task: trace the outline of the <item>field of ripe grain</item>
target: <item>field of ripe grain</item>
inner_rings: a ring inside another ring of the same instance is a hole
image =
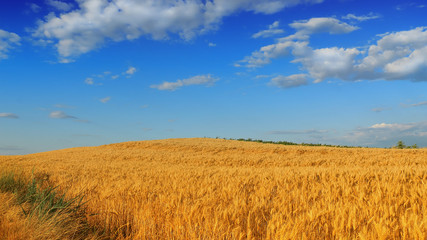
[[[427,239],[427,149],[375,149],[287,146],[216,139],[197,138],[130,142],[94,147],[77,148],[20,156],[0,156],[0,169],[31,172],[44,177],[71,195],[85,194],[89,213],[87,217],[92,225],[104,227],[115,239]]]

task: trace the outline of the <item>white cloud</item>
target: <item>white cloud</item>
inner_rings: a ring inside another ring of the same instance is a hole
[[[157,85],[152,85],[149,87],[154,88],[155,88],[159,90],[167,90],[172,91],[176,90],[181,87],[185,86],[196,85],[200,85],[211,86],[219,79],[213,77],[209,74],[205,75],[200,75],[185,79],[181,80],[177,80],[176,82],[166,82],[166,81],[161,84]]]
[[[246,57],[239,62],[237,66],[241,66],[241,63],[245,64],[244,66],[251,68],[259,67],[271,63],[271,59],[287,56],[291,54],[303,57],[307,57],[313,54],[313,50],[308,46],[309,42],[308,40],[312,34],[320,33],[341,34],[348,33],[359,28],[340,21],[334,18],[313,18],[306,20],[296,21],[290,24],[291,27],[297,30],[295,34],[285,37],[279,39],[277,43],[261,47],[260,50],[253,52],[251,56]]]
[[[316,83],[328,78],[336,78],[344,80],[348,80],[352,77],[349,73],[353,72],[355,60],[360,53],[360,51],[354,48],[346,48],[348,49],[334,47],[332,48],[323,48],[314,50],[308,54],[296,58],[293,62],[301,63],[304,67],[309,73],[312,78],[314,78]]]
[[[376,19],[380,18],[380,15],[377,15],[373,13],[368,13],[370,14],[366,15],[357,16],[353,14],[347,14],[347,15],[342,17],[342,19],[351,20],[353,20],[360,21],[360,22],[369,20]]]
[[[19,118],[19,116],[15,114],[11,113],[0,113],[0,118],[10,118],[15,119]]]
[[[106,103],[110,101],[111,99],[111,97],[106,97],[99,100],[99,101],[103,103]]]
[[[89,77],[85,79],[85,83],[89,85],[94,85],[94,79],[90,77]]]
[[[60,58],[58,62],[61,63],[71,63],[76,61],[72,59],[67,58],[69,59],[65,58],[61,58],[61,60]]]
[[[10,49],[12,49],[16,46],[20,45],[20,41],[21,39],[17,34],[3,30],[0,29],[0,60],[5,59],[9,58],[8,57],[7,53],[8,53]]]
[[[380,124],[375,124],[368,128],[373,129],[378,129],[394,131],[399,130],[397,131],[407,130],[412,128],[416,125],[412,124],[398,124],[396,123],[392,124],[382,123],[378,123]]]
[[[82,119],[80,119],[74,116],[69,115],[66,113],[62,111],[52,111],[51,113],[50,111],[49,117],[55,119],[73,119],[73,121],[83,123],[90,123],[90,121]]]
[[[359,78],[374,79],[384,79],[388,80],[403,79],[407,79],[415,81],[427,81],[427,27],[419,27],[411,30],[384,34],[380,40],[378,40],[376,45],[371,45],[368,51],[368,55],[362,59],[362,61],[355,66],[360,76]]]
[[[263,30],[252,35],[252,38],[261,38],[259,37],[265,38],[272,37],[272,36],[284,33],[284,30],[278,28],[280,23],[278,22],[280,21],[275,21],[274,23],[268,26],[268,29],[264,30]]]
[[[104,84],[103,81],[104,81],[108,78],[110,78],[114,80],[119,78],[121,76],[118,74],[113,74],[113,72],[109,71],[105,71],[100,74],[92,74],[91,77],[87,77],[84,82],[89,85],[95,85],[99,86]],[[135,72],[136,74],[137,70],[135,67],[130,66],[127,70],[121,73],[121,75],[128,75],[125,77],[130,78]]]
[[[354,130],[343,136],[342,140],[352,143],[355,143],[361,145],[376,145],[391,146],[400,140],[409,140],[413,142],[418,144],[423,145],[427,144],[426,138],[427,134],[427,122],[414,122],[412,123],[381,123],[375,124],[369,127],[362,128],[358,128]]]
[[[214,43],[209,42],[208,45],[210,47],[215,47],[217,45]]]
[[[270,82],[269,81],[269,85],[274,86],[281,88],[291,88],[300,86],[305,85],[307,85],[308,82],[307,81],[308,76],[305,74],[293,74],[295,75],[285,76],[279,75],[279,76],[272,78]]]
[[[297,30],[295,34],[284,38],[288,40],[295,39],[307,39],[310,35],[315,34],[321,33],[338,34],[343,34],[351,32],[360,28],[350,25],[335,18],[329,17],[323,17],[319,18],[313,18],[306,20],[296,21],[288,25]]]
[[[411,78],[415,80],[425,80],[427,72],[427,46],[422,48],[413,50],[407,57],[403,57],[392,62],[387,63],[384,67],[384,71],[388,79],[394,79]]]
[[[137,70],[136,68],[131,66],[132,67],[129,67],[127,71],[125,73],[129,75],[133,75]]]
[[[50,118],[59,119],[77,119],[76,117],[68,115],[65,112],[61,111],[52,111],[49,115]]]
[[[427,146],[427,121],[422,122],[402,123],[379,123],[366,127],[360,127],[346,131],[313,129],[301,130],[281,130],[266,132],[270,135],[291,135],[293,139],[299,139],[303,142],[310,142],[314,141],[326,144],[341,145],[363,146],[378,147],[390,147],[395,145],[400,140],[402,140],[409,145],[416,144],[420,146]]]
[[[263,47],[258,51],[253,52],[251,56],[248,56],[234,65],[239,68],[243,63],[245,67],[252,68],[260,67],[267,64],[271,63],[271,59],[279,58],[282,57],[287,56],[291,53],[292,49],[300,49],[302,48],[307,49],[308,42],[304,42],[284,41],[283,42],[279,41],[278,43],[269,45]]]
[[[317,83],[329,78],[332,78],[349,81],[370,80],[398,80],[427,81],[427,27],[419,27],[411,30],[382,34],[376,44],[371,45],[366,48],[353,48],[329,47],[316,49],[312,49],[309,45],[309,40],[310,34],[322,32],[337,33],[344,33],[358,28],[343,24],[336,20],[317,18],[322,20],[311,21],[312,19],[305,21],[296,22],[290,25],[299,30],[295,34],[279,39],[277,43],[262,47],[236,64],[236,66],[244,66],[250,68],[259,67],[270,63],[272,59],[288,56],[294,56],[292,63],[298,63],[302,65],[301,69],[307,71],[312,79],[313,77]]]
[[[407,1],[403,2],[400,2],[402,3],[398,5],[394,8],[399,11],[412,10],[414,8],[422,8],[426,7],[426,5],[417,3],[417,1]],[[420,1],[418,2],[422,2],[424,1]]]
[[[313,4],[322,2],[324,0],[266,0],[262,1],[256,0],[209,0],[205,1],[197,0],[187,1],[165,0],[160,1],[142,0],[117,0],[113,1],[99,0],[79,0],[77,9],[57,16],[51,12],[44,20],[39,21],[37,29],[33,33],[34,37],[53,42],[62,60],[79,56],[101,46],[108,40],[117,41],[130,40],[145,36],[149,36],[155,39],[167,39],[171,34],[178,35],[183,39],[187,40],[208,31],[217,29],[223,18],[241,11],[248,11],[257,13],[268,14],[276,13],[284,8],[302,4]]]
[[[46,0],[45,3],[50,6],[55,8],[56,9],[61,11],[66,12],[72,9],[73,8],[73,4],[64,2],[57,0]]]

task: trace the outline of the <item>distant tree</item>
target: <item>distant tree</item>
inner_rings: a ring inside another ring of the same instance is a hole
[[[394,148],[401,149],[407,148],[406,147],[406,146],[401,139]]]
[[[406,146],[403,141],[402,142],[401,140],[397,142],[396,146],[392,147],[398,149],[412,149],[410,148],[414,149],[416,149],[419,147],[417,146],[419,145],[415,144],[411,146]]]

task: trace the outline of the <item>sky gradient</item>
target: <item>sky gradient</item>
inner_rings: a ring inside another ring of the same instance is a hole
[[[188,1],[166,0],[157,1],[141,0],[85,0],[69,1],[49,0],[29,1],[19,0],[1,3],[0,12],[0,155],[23,154],[80,146],[92,146],[127,141],[173,138],[200,137],[241,138],[377,147],[390,147],[401,139],[408,145],[427,146],[427,3],[421,1],[286,0],[227,0]]]

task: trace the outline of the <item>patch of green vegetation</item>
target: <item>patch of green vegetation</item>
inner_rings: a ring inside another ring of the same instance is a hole
[[[100,237],[97,239],[105,239],[100,232],[100,231],[89,225],[86,219],[86,212],[84,199],[83,195],[72,198],[67,198],[65,193],[60,193],[57,186],[53,186],[45,181],[49,178],[45,179],[38,177],[34,177],[34,173],[30,179],[12,172],[7,172],[0,175],[0,192],[6,192],[13,193],[16,197],[16,204],[20,206],[24,215],[28,218],[36,218],[41,222],[50,222],[55,224],[51,227],[58,227],[62,229],[67,229],[69,225],[78,226],[73,235],[78,239],[84,239],[88,234]]]
[[[399,149],[416,149],[419,147],[417,146],[419,145],[415,144],[411,146],[408,146],[404,144],[404,142],[400,140],[396,145],[397,146],[393,146],[392,148]]]
[[[33,178],[29,181],[24,179],[24,178],[13,173],[5,173],[0,178],[0,191],[14,193],[17,197],[18,204],[22,206],[26,204],[30,206],[28,210],[22,207],[24,214],[29,217],[36,216],[40,218],[50,218],[65,213],[76,213],[80,211],[85,203],[82,202],[83,196],[67,199],[65,194],[58,194],[57,187],[49,186],[42,189],[41,187],[43,183]]]
[[[21,193],[25,188],[27,184],[23,179],[22,177],[17,176],[12,172],[8,173],[4,173],[0,178],[0,191],[5,192],[9,192],[14,193],[19,195],[23,193]]]

